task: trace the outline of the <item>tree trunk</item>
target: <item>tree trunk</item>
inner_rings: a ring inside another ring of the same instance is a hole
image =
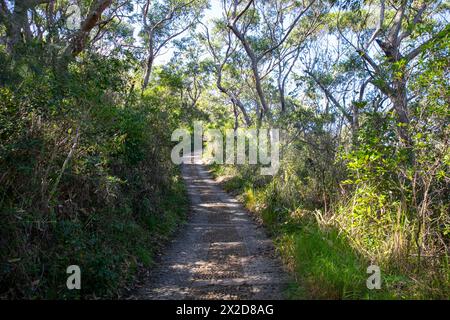
[[[258,68],[258,60],[256,56],[243,34],[239,31],[235,25],[227,25],[232,30],[235,35],[241,42],[251,62],[251,67],[254,77],[256,90],[262,109],[262,111],[268,118],[269,114],[269,110],[262,87],[260,74]]]
[[[236,134],[239,125],[238,118],[238,112],[236,106],[235,102],[234,104],[233,102],[233,106],[234,120],[235,118],[234,125],[234,131]]]
[[[244,106],[240,100],[236,97],[233,94],[233,96],[231,99],[233,103],[234,104],[238,106],[242,113],[247,126],[250,126],[252,123],[246,111]]]
[[[144,78],[142,86],[142,91],[144,91],[148,86],[153,65],[155,57],[154,48],[154,43],[153,32],[152,30],[148,32],[149,40],[149,50],[148,54],[149,54],[146,65],[146,69]]]
[[[254,75],[257,93],[262,107],[262,111],[263,111],[265,115],[268,115],[268,106],[265,97],[262,87],[261,80],[259,73],[257,62],[252,62],[252,70]]]
[[[150,77],[152,71],[153,61],[154,59],[152,54],[150,54],[148,58],[146,66],[146,70],[142,86],[142,91],[143,91],[147,88],[149,83]]]
[[[393,107],[397,116],[400,125],[398,131],[401,144],[407,147],[412,147],[412,140],[408,132],[409,122],[409,115],[407,103],[407,96],[406,81],[405,76],[395,79],[392,84],[393,90],[389,97],[393,104]]]
[[[9,28],[7,28],[7,45],[8,51],[12,53],[20,42],[23,42],[25,35],[26,25],[28,25],[28,19],[27,14],[28,8],[26,3],[16,1],[15,3],[13,12],[9,20]],[[22,30],[24,30],[24,34],[22,36]]]
[[[284,85],[278,81],[278,87],[280,96],[281,114],[285,114],[286,110],[285,92]]]
[[[216,85],[218,89],[229,97],[233,104],[238,106],[242,113],[244,118],[244,120],[247,126],[251,126],[252,122],[245,109],[245,107],[240,100],[235,94],[224,87],[223,88],[221,80],[222,78],[222,70],[220,66],[217,70],[217,78]]]
[[[71,55],[75,57],[81,53],[85,48],[88,40],[89,34],[91,31],[97,24],[100,21],[102,13],[112,4],[112,0],[96,0],[93,4],[88,15],[82,23],[80,30],[77,31],[74,37],[73,37],[69,46],[66,50],[66,55]]]

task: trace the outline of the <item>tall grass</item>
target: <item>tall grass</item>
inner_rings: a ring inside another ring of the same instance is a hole
[[[414,256],[407,255],[406,243],[413,235],[414,230],[396,202],[383,201],[368,187],[343,196],[338,200],[328,205],[328,210],[324,211],[323,207],[313,209],[313,204],[301,202],[310,197],[311,190],[300,190],[294,192],[297,187],[295,176],[284,180],[283,173],[258,185],[247,167],[222,166],[212,165],[211,169],[213,174],[221,179],[225,189],[238,195],[247,208],[258,216],[272,234],[282,258],[296,280],[287,292],[290,298],[315,299],[410,299],[449,298],[449,273],[447,256],[434,260],[434,264],[423,265],[419,270],[413,267]],[[368,267],[373,264],[380,266],[382,279],[382,289],[369,290],[366,285],[366,281],[369,276],[366,272]]]

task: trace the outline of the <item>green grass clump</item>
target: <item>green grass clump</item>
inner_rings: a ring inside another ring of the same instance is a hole
[[[348,244],[345,238],[339,236],[338,232],[334,229],[323,231],[319,229],[317,225],[306,225],[301,231],[294,234],[294,258],[296,262],[296,270],[304,279],[308,283],[311,290],[311,296],[322,298],[340,299],[361,297],[362,292],[365,287],[365,263],[354,251]]]

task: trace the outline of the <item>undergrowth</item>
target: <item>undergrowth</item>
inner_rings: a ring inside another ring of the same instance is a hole
[[[277,179],[267,179],[266,183],[261,183],[261,179],[265,179],[251,173],[253,169],[246,167],[211,165],[211,171],[215,177],[220,179],[225,190],[237,194],[246,207],[260,218],[272,236],[284,263],[290,271],[295,281],[291,283],[286,293],[288,298],[295,299],[411,299],[448,298],[448,265],[443,265],[441,270],[436,267],[432,273],[428,270],[421,272],[409,273],[389,262],[372,259],[354,243],[356,237],[352,238],[343,227],[331,219],[323,217],[320,210],[304,209],[296,198],[286,202],[286,194],[280,193],[276,186]],[[368,290],[365,282],[370,275],[365,272],[370,264],[380,264],[382,285],[381,289]]]
[[[105,58],[87,54],[80,63],[71,63],[63,75],[53,68],[36,62],[39,67],[31,68],[40,55],[35,51],[17,62],[0,51],[0,60],[9,60],[1,64],[0,91],[0,272],[0,298],[15,299],[33,299],[110,298],[119,297],[127,286],[132,283],[140,267],[152,265],[154,252],[183,220],[187,209],[187,198],[179,171],[170,161],[170,129],[177,126],[180,102],[174,98],[170,87],[154,85],[142,94],[133,90],[133,79],[128,70],[136,61],[129,59]],[[71,265],[78,265],[81,270],[81,290],[68,290],[66,268]]]

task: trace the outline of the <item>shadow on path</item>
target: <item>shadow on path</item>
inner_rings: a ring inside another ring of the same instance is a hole
[[[236,199],[225,193],[217,183],[211,178],[206,169],[199,161],[194,161],[195,164],[183,164],[182,173],[187,187],[191,208],[191,214],[187,223],[180,229],[180,233],[168,247],[157,266],[152,270],[149,280],[137,293],[137,299],[282,299],[282,292],[287,279],[271,241],[257,224],[251,220],[247,212]]]

